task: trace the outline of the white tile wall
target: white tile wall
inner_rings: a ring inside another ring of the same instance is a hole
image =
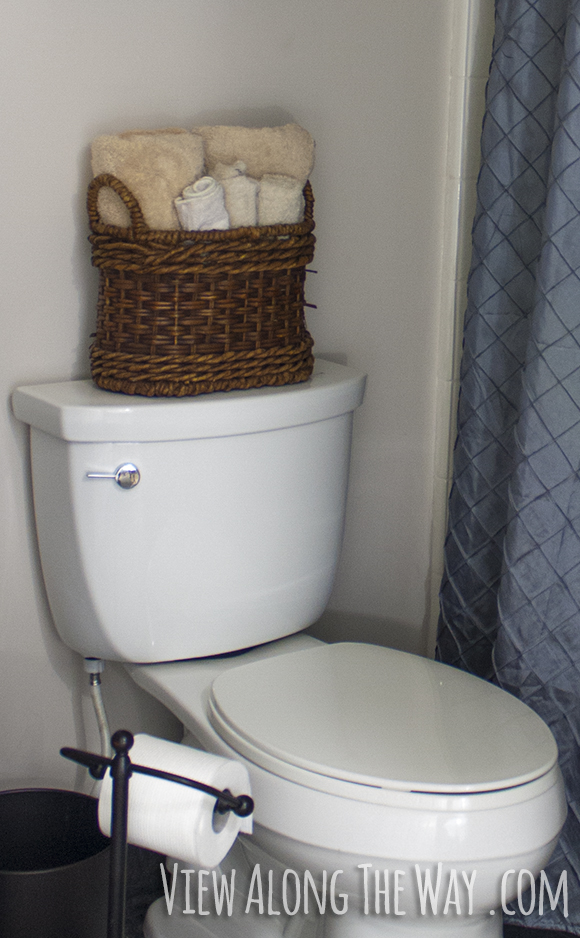
[[[480,163],[480,138],[485,102],[485,90],[491,58],[494,24],[494,0],[453,0],[453,34],[449,81],[449,130],[445,187],[444,223],[438,334],[434,464],[433,517],[431,549],[430,594],[430,612],[426,651],[433,653],[439,609],[438,594],[443,568],[443,546],[447,523],[447,501],[452,478],[452,457],[455,437],[463,322],[466,303],[467,278],[471,257],[471,229],[475,208],[477,179]]]

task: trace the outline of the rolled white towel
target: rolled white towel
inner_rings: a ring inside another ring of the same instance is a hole
[[[223,186],[213,178],[209,176],[205,176],[183,190],[182,195],[174,200],[175,206],[182,229],[190,231],[225,230],[230,229],[230,221],[225,205],[225,195]]]
[[[214,178],[223,184],[225,195],[225,204],[230,220],[231,228],[254,226],[258,223],[257,212],[257,202],[259,186],[259,181],[246,176],[246,164],[241,160],[232,165],[217,163],[214,168]]]
[[[261,180],[258,201],[258,225],[289,224],[294,224],[303,220],[304,214],[304,200],[301,182],[293,177],[276,174],[265,174]]]

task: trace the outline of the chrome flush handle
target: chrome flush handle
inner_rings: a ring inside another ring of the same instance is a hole
[[[134,487],[140,482],[140,472],[134,464],[130,463],[125,463],[118,467],[114,473],[104,473],[90,472],[85,476],[90,479],[113,479],[122,489],[129,489]]]

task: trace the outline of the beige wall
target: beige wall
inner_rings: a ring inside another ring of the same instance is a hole
[[[51,622],[39,569],[32,515],[26,429],[12,418],[8,395],[16,385],[85,376],[95,307],[96,279],[89,260],[84,202],[92,136],[136,127],[187,126],[202,122],[274,123],[295,120],[307,128],[317,140],[317,164],[314,176],[318,244],[315,275],[309,279],[309,322],[318,353],[334,355],[369,374],[367,399],[356,419],[351,495],[344,556],[326,627],[334,636],[356,613],[378,639],[422,648],[428,616],[437,376],[448,151],[450,87],[455,12],[470,0],[118,0],[87,4],[72,0],[21,0],[4,6],[0,36],[0,84],[3,90],[0,178],[4,194],[0,230],[3,276],[1,292],[0,529],[0,784],[29,780],[77,785],[80,777],[57,755],[60,745],[97,746],[79,658],[62,645]],[[153,703],[145,703],[118,666],[104,672],[112,725],[175,734],[178,728]]]

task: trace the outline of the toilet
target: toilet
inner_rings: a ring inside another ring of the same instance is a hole
[[[515,697],[475,676],[419,656],[363,643],[326,644],[302,633],[321,616],[332,590],[343,533],[353,414],[364,398],[364,376],[344,366],[318,359],[311,379],[300,384],[175,399],[133,397],[100,390],[87,380],[19,388],[12,395],[15,415],[30,426],[34,501],[42,569],[53,618],[63,642],[85,657],[122,661],[135,682],[171,710],[184,723],[184,743],[242,761],[249,770],[255,804],[253,835],[241,834],[231,856],[275,885],[267,909],[228,916],[170,913],[163,897],[150,908],[145,927],[147,938],[321,936],[328,938],[501,936],[503,906],[516,897],[518,873],[525,886],[548,862],[567,812],[554,738],[542,719]],[[285,882],[305,882],[306,871],[321,889],[333,885],[323,912],[288,907],[283,889]]]

